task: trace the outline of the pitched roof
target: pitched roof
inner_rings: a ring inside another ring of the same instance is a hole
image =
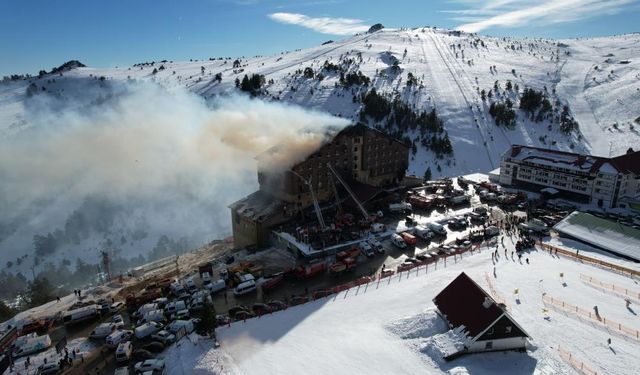
[[[632,173],[640,176],[640,151],[635,151],[611,159],[612,164],[619,170],[623,173]]]
[[[444,315],[451,326],[456,327],[463,325],[466,327],[470,337],[474,337],[481,333],[499,318],[505,312],[482,288],[463,272],[455,279],[436,296],[433,300],[441,314]]]

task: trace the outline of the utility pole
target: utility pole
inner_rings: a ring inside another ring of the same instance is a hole
[[[103,250],[101,253],[102,258],[103,270],[107,275],[107,281],[111,281],[110,266],[109,268],[110,261],[110,257],[107,250]]]

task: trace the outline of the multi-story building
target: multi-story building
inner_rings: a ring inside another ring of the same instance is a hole
[[[360,124],[345,128],[316,150],[309,150],[309,155],[302,161],[288,168],[281,168],[279,157],[272,158],[272,153],[281,151],[288,146],[283,144],[258,156],[258,178],[260,190],[230,205],[235,248],[253,245],[263,246],[268,240],[270,228],[285,222],[295,213],[313,205],[312,190],[319,202],[325,201],[333,197],[339,183],[332,169],[345,181],[377,188],[396,186],[402,182],[408,166],[409,154],[409,146],[379,131]]]
[[[325,144],[302,161],[285,171],[273,172],[268,152],[258,158],[258,179],[261,190],[282,201],[291,204],[293,209],[304,209],[312,204],[311,186],[319,201],[332,197],[334,190],[335,175],[331,172],[329,165],[344,178],[377,187],[396,185],[404,178],[408,164],[409,146],[383,133],[362,124],[346,127],[335,135],[331,141]]]
[[[631,151],[618,157],[610,158],[579,154],[519,145],[513,145],[502,157],[500,168],[500,176],[499,180],[500,184],[536,191],[547,188],[555,188],[562,197],[583,203],[592,203],[604,208],[618,207],[624,201],[638,199],[640,195],[640,152]]]

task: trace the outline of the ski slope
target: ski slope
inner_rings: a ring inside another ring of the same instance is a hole
[[[640,341],[607,330],[593,321],[582,320],[542,303],[543,294],[589,310],[598,305],[600,316],[640,330],[640,318],[636,315],[640,301],[633,301],[627,310],[623,297],[596,288],[580,280],[581,273],[635,291],[640,291],[636,280],[541,251],[524,254],[522,262],[511,260],[514,243],[507,237],[505,241],[508,259],[500,247],[498,263],[493,264],[490,250],[486,249],[473,255],[465,254],[463,259],[433,266],[390,278],[283,311],[216,329],[221,349],[214,349],[210,341],[200,341],[197,346],[187,345],[172,347],[166,355],[169,374],[182,374],[193,368],[201,374],[248,374],[299,373],[302,369],[309,374],[351,374],[356,373],[379,374],[575,374],[579,373],[559,356],[558,347],[572,354],[574,359],[584,363],[599,373],[618,374],[635,374],[640,361],[637,354]],[[467,355],[449,362],[443,361],[440,354],[449,347],[459,345],[460,336],[449,330],[435,313],[432,298],[461,272],[465,272],[496,299],[504,301],[510,313],[531,337],[526,353],[502,352]]]

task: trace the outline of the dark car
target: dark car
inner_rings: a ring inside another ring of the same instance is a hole
[[[152,359],[155,357],[150,351],[143,349],[137,349],[132,353],[132,357],[136,360],[143,360]]]
[[[276,311],[283,310],[287,308],[287,306],[284,302],[277,300],[272,300],[267,303],[271,309],[271,311]]]
[[[255,317],[255,314],[251,312],[243,310],[239,311],[234,314],[234,319],[237,321],[248,319]]]
[[[254,303],[252,306],[252,311],[257,315],[263,315],[271,312],[272,310],[270,306],[266,304],[262,303]]]
[[[426,261],[430,259],[430,257],[425,255],[426,254],[416,254],[415,257],[417,260],[422,261]]]
[[[165,348],[164,344],[158,341],[153,341],[143,346],[142,349],[148,351],[152,353],[158,353],[162,352]]]
[[[219,326],[221,326],[229,324],[231,321],[231,319],[226,315],[216,315],[216,324]]]
[[[242,305],[238,305],[233,307],[228,310],[229,316],[235,316],[236,313],[242,311],[249,311],[248,307]]]
[[[404,259],[405,263],[411,263],[416,264],[421,262],[417,259],[408,257],[408,258]]]
[[[300,305],[298,304],[303,304],[309,301],[309,297],[305,296],[296,296],[292,297],[290,302],[291,306]]]

